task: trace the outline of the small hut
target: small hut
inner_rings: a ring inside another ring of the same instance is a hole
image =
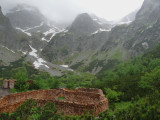
[[[3,88],[6,89],[14,89],[14,88],[16,81],[15,79],[7,79],[3,80]]]

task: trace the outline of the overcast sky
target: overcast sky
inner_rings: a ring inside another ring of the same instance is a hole
[[[58,21],[66,21],[73,20],[77,14],[85,12],[93,13],[100,17],[104,18],[108,20],[117,20],[123,17],[138,8],[140,8],[144,0],[0,0],[0,4],[4,13],[13,7],[18,4],[25,3],[34,6],[38,7],[43,14],[52,19]]]

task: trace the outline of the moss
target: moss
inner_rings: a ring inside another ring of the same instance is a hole
[[[106,64],[104,64],[102,69],[100,71],[98,75],[103,74],[104,71],[106,71],[114,69],[114,67],[121,63],[121,62],[116,59],[109,59]]]
[[[60,49],[60,54],[63,56],[65,56],[69,54],[68,48],[65,46]]]
[[[65,63],[68,64],[70,64],[74,58],[75,59],[77,56],[78,58],[78,53],[74,53],[74,55],[69,57],[65,59]]]
[[[76,70],[81,66],[85,64],[81,61],[82,62],[79,62],[71,66],[70,68]]]
[[[97,59],[93,61],[86,67],[85,67],[84,71],[87,72],[87,71],[92,72],[93,69],[99,67],[104,66],[105,60],[99,60]]]
[[[122,53],[120,49],[121,48],[117,48],[117,50],[112,54],[111,58],[113,59],[122,60]]]
[[[0,78],[0,86],[4,85],[3,84],[3,78]]]
[[[65,100],[65,97],[59,97],[58,100]]]
[[[115,103],[116,109],[117,111],[120,110],[126,109],[133,103],[129,102],[121,102],[119,103]]]
[[[32,75],[39,74],[39,71],[32,66],[31,63],[26,63],[24,59],[26,58],[22,58],[18,60],[14,62],[13,62],[8,66],[0,66],[0,71],[1,75],[0,73],[0,78],[10,79],[14,78],[17,71],[22,68],[26,69],[30,79],[31,77],[32,79]]]

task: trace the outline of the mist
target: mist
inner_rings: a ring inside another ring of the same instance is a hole
[[[2,8],[3,13],[5,14],[8,12],[14,7],[19,4],[26,4],[37,7],[46,17],[57,22],[71,22],[78,14],[86,12],[88,13],[95,14],[100,17],[109,20],[117,20],[121,18],[138,8],[140,8],[143,2],[143,0],[99,0],[0,0],[0,4]]]

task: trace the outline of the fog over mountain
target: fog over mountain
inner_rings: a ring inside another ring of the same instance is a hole
[[[144,0],[119,0],[121,1],[113,0],[97,0],[91,1],[93,0],[39,0],[0,0],[0,4],[5,15],[7,12],[11,12],[10,10],[18,4],[28,4],[34,6],[35,6],[40,9],[40,10],[44,15],[53,20],[59,22],[70,22],[74,20],[77,15],[78,14],[86,12],[91,13],[93,13],[102,18],[104,18],[108,20],[115,20],[120,19],[141,6]]]

